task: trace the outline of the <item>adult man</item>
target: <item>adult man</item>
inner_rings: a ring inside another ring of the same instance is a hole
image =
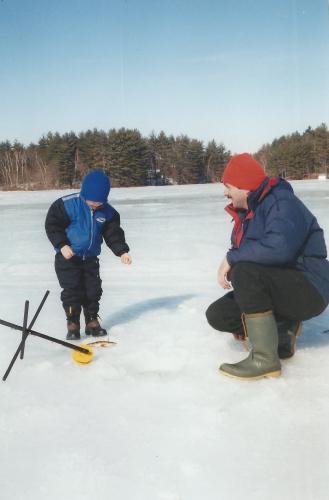
[[[232,245],[218,269],[218,282],[225,289],[230,289],[232,285],[234,289],[209,306],[206,313],[208,321],[215,329],[230,332],[240,339],[248,337],[251,348],[249,356],[239,363],[221,365],[220,370],[223,374],[242,379],[254,379],[281,375],[280,358],[288,358],[294,354],[296,338],[300,331],[301,322],[320,314],[329,303],[329,265],[323,233],[314,216],[294,194],[291,185],[281,178],[267,177],[262,167],[251,155],[245,153],[232,157],[225,169],[222,181],[225,185],[224,194],[232,202],[225,208],[235,222],[231,238]]]

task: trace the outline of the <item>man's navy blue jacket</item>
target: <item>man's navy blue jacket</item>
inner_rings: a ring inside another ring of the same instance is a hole
[[[323,231],[320,227],[315,217],[295,194],[290,184],[281,178],[267,177],[257,190],[248,195],[248,212],[236,211],[231,204],[225,209],[236,220],[231,239],[232,247],[227,254],[227,260],[232,267],[239,262],[251,262],[271,266],[294,268],[304,273],[307,278],[320,292],[328,305],[329,299],[329,265]]]
[[[125,240],[124,230],[120,227],[120,215],[112,206],[107,203],[92,211],[83,198],[78,192],[58,199],[50,206],[46,219],[45,225],[47,236],[58,253],[64,245],[70,245],[75,255],[83,258],[97,256],[100,254],[103,240],[116,256],[120,256],[130,250]]]

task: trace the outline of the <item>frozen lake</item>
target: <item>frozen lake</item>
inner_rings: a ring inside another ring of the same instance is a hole
[[[216,332],[206,323],[204,312],[208,305],[224,293],[216,283],[216,270],[229,245],[231,221],[223,209],[226,204],[222,185],[203,185],[112,189],[109,202],[119,211],[133,259],[133,266],[123,266],[105,245],[101,258],[101,273],[104,289],[100,313],[104,325],[118,345],[109,349],[97,350],[94,361],[86,367],[73,363],[68,349],[36,338],[28,338],[25,361],[17,361],[7,381],[1,383],[0,442],[1,500],[92,500],[247,500],[327,500],[329,466],[328,397],[329,311],[305,324],[295,357],[283,363],[283,375],[280,379],[242,382],[222,377],[217,370],[220,363],[241,360],[245,353],[229,334]],[[59,298],[60,291],[53,265],[54,253],[44,231],[44,221],[49,205],[66,191],[43,192],[0,192],[0,318],[22,324],[24,300],[30,299],[31,318],[46,289],[51,292],[34,329],[59,338],[65,338],[65,318]],[[316,215],[329,245],[329,181],[300,181],[292,183],[296,193]],[[18,345],[19,332],[0,326],[2,345],[0,352],[0,372],[4,373]]]

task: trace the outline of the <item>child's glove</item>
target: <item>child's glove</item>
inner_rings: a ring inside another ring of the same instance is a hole
[[[123,253],[125,254],[122,254],[120,258],[122,263],[125,264],[131,265],[130,264],[132,263],[132,259],[131,256],[127,253]]]

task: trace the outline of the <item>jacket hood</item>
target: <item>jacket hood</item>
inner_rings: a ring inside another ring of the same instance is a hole
[[[271,192],[275,197],[279,195],[280,192],[284,191],[288,191],[293,192],[293,188],[288,182],[283,179],[279,177],[273,177],[267,177],[262,183],[257,190],[249,193],[248,198],[248,205],[251,210],[254,210],[257,204],[265,198]]]

